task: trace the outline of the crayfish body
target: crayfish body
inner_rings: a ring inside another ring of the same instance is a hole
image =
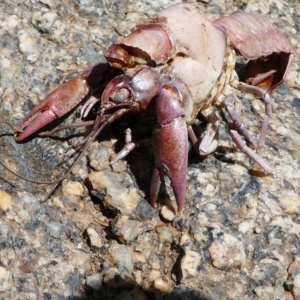
[[[82,73],[80,77],[72,79],[54,91],[40,104],[29,113],[15,130],[16,141],[22,141],[39,131],[46,125],[55,119],[60,118],[82,103],[82,115],[86,116],[97,100],[93,95],[100,93],[98,88],[110,69],[120,69],[123,73],[111,79],[102,93],[99,112],[93,126],[91,137],[95,137],[102,128],[129,111],[143,112],[151,105],[155,104],[156,120],[152,137],[155,164],[150,189],[150,203],[155,206],[162,178],[168,176],[177,202],[177,211],[181,211],[184,205],[186,190],[186,177],[188,161],[188,138],[201,155],[212,153],[218,145],[217,133],[220,122],[217,111],[224,108],[229,117],[229,132],[237,147],[248,155],[267,172],[272,172],[272,168],[259,156],[255,150],[263,147],[270,116],[272,112],[270,92],[284,81],[291,64],[294,53],[293,47],[276,26],[261,16],[255,14],[237,13],[213,21],[209,20],[191,4],[181,3],[168,8],[139,25],[126,37],[118,43],[111,45],[106,52],[105,57],[108,63],[100,64]],[[238,89],[253,94],[265,103],[266,113],[258,143],[242,125],[238,100],[235,93]],[[195,121],[200,112],[210,124],[200,143],[195,135],[191,126]],[[236,56],[242,56],[246,61],[242,74],[238,77],[235,70]],[[126,147],[117,159],[125,156],[133,147]]]

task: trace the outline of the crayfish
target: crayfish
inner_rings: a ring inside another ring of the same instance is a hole
[[[170,7],[158,13],[137,26],[127,37],[109,47],[105,53],[106,63],[101,63],[85,71],[78,77],[72,79],[56,89],[43,101],[28,113],[15,130],[15,140],[21,142],[40,131],[52,121],[62,117],[81,104],[81,114],[83,118],[89,113],[96,103],[100,102],[96,118],[91,131],[85,141],[92,141],[105,126],[130,111],[145,114],[154,112],[155,124],[153,129],[152,140],[155,164],[151,182],[149,195],[151,204],[155,206],[160,185],[164,177],[168,177],[176,200],[178,213],[183,209],[186,193],[186,178],[188,162],[188,139],[201,155],[212,153],[218,147],[217,134],[221,120],[217,111],[224,110],[229,118],[228,126],[230,135],[237,148],[244,152],[270,174],[273,170],[259,155],[256,150],[264,146],[269,119],[272,113],[270,93],[285,80],[294,55],[293,47],[289,41],[276,26],[260,15],[237,12],[211,22],[191,4],[181,3]],[[243,125],[240,116],[239,100],[236,95],[237,90],[252,94],[262,100],[265,106],[265,115],[258,141],[256,141]],[[200,113],[210,124],[200,142],[191,127]],[[135,146],[129,141],[114,161],[126,156]],[[243,58],[243,67],[236,71],[236,57]],[[108,83],[103,89],[103,82]]]

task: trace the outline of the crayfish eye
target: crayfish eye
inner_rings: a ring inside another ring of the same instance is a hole
[[[121,89],[116,93],[115,92],[114,99],[113,97],[114,102],[118,103],[122,103],[126,101],[130,96],[130,94],[128,90],[123,88]]]

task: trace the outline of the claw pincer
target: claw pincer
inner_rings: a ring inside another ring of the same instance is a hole
[[[161,181],[160,177],[167,176],[171,183],[177,204],[178,211],[182,210],[185,201],[186,181],[188,150],[188,136],[186,123],[184,118],[185,114],[179,94],[176,88],[165,85],[160,91],[157,97],[156,111],[157,115],[157,124],[154,128],[153,133],[153,147],[155,162],[155,169],[153,173],[150,191],[150,200],[152,205],[155,206],[158,192]]]
[[[31,110],[25,117],[15,130],[15,137],[16,141],[22,141],[31,135],[37,132],[45,126],[55,120],[60,118],[64,116],[74,108],[87,94],[88,90],[81,78],[75,78],[69,81],[68,81],[54,91],[42,102]]]
[[[54,120],[60,119],[73,110],[86,99],[88,95],[92,94],[92,91],[97,92],[99,88],[97,87],[105,77],[109,66],[107,63],[100,63],[95,66],[84,71],[81,75],[66,82],[50,93],[41,103],[36,106],[29,112],[15,129],[14,135],[17,142],[21,142],[40,131]]]

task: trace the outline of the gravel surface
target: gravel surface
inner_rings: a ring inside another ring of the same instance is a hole
[[[300,299],[300,202],[299,165],[300,133],[298,127],[300,116],[300,41],[300,4],[298,0],[286,1],[222,0],[205,3],[192,2],[212,20],[235,11],[258,12],[276,24],[292,42],[296,55],[286,83],[273,92],[273,111],[266,143],[261,153],[265,160],[279,169],[272,175],[267,177],[248,157],[236,150],[224,126],[220,128],[220,150],[201,161],[191,152],[187,177],[187,199],[183,212],[174,217],[169,211],[152,208],[148,202],[148,193],[153,165],[152,150],[147,147],[137,148],[125,159],[111,166],[107,163],[124,144],[124,131],[130,124],[134,135],[142,139],[149,137],[149,130],[143,122],[139,127],[132,116],[126,116],[105,130],[60,186],[36,184],[22,180],[0,166],[0,299],[123,299]],[[179,1],[129,1],[93,0],[59,1],[55,0],[25,1],[0,1],[0,106],[1,120],[16,126],[28,111],[38,103],[54,88],[99,61],[104,61],[103,52],[108,45],[129,33],[135,24],[144,18]],[[1,122],[1,162],[20,175],[37,181],[50,181],[62,175],[77,155],[71,145],[80,140],[78,129],[69,129],[53,137],[37,137],[22,144],[15,144],[10,126]],[[263,103],[243,94],[243,122],[256,137],[264,114]],[[80,118],[76,111],[63,121],[69,123]]]

